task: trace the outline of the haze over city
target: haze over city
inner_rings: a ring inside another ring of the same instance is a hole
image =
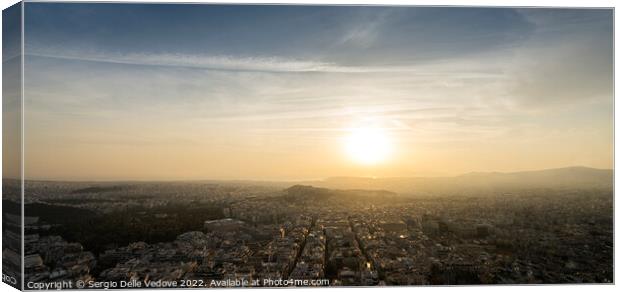
[[[216,179],[299,180],[344,176],[386,177],[445,176],[492,171],[507,172],[577,166],[612,169],[612,10],[595,10],[396,7],[289,6],[192,6],[92,4],[51,5],[39,3],[26,6],[25,71],[25,178],[30,179],[75,180],[155,180]]]

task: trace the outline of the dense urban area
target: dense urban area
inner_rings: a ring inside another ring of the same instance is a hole
[[[264,184],[247,182],[77,183],[27,181],[25,201],[25,282],[47,283],[61,280],[114,283],[120,281],[175,281],[182,287],[265,286],[340,286],[478,284],[605,283],[613,282],[613,193],[611,189],[522,189],[511,192],[489,191],[469,194],[407,195],[381,190],[341,190],[301,185]],[[18,226],[19,217],[5,214],[5,246],[19,236],[14,226]],[[17,203],[9,197],[4,200],[6,208]],[[6,265],[10,265],[11,254],[2,257]]]

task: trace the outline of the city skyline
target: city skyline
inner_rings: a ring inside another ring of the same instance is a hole
[[[612,11],[603,9],[549,9],[305,6],[286,6],[66,4],[27,3],[25,25],[25,179],[128,180],[238,179],[290,180],[342,176],[386,177],[449,176],[478,171],[508,172],[578,166],[613,169]]]

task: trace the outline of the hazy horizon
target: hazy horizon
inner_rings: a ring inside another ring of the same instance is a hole
[[[388,176],[384,177],[372,176],[334,176],[326,177],[304,178],[286,179],[288,178],[210,178],[206,177],[202,178],[167,178],[151,179],[129,178],[119,179],[115,178],[81,179],[51,178],[26,178],[25,181],[36,181],[89,183],[140,182],[189,182],[212,181],[227,181],[231,182],[238,181],[242,182],[271,183],[307,183],[312,182],[327,181],[331,179],[347,178],[362,179],[374,179],[378,180],[385,179],[412,179],[454,178],[474,174],[486,174],[490,175],[497,174],[514,174],[540,172],[559,170],[576,169],[585,169],[597,171],[613,171],[613,169],[595,168],[584,166],[567,166],[556,168],[523,170],[515,171],[474,171],[456,174],[446,175],[423,175],[401,176]],[[13,178],[5,178],[9,180],[18,180]]]
[[[303,180],[336,177],[415,177],[452,176],[472,172],[511,172],[579,166],[613,170],[612,10],[598,9],[474,8],[233,5],[71,4],[26,3],[25,36],[25,179],[77,181],[150,180]]]

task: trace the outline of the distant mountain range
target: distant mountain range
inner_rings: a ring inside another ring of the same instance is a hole
[[[334,177],[323,180],[304,182],[300,184],[335,189],[385,190],[402,194],[464,193],[475,192],[494,192],[503,191],[507,192],[532,189],[596,189],[611,190],[613,186],[613,170],[582,167],[568,167],[553,169],[504,173],[500,172],[476,172],[450,177],[407,177],[385,178],[343,177]]]

